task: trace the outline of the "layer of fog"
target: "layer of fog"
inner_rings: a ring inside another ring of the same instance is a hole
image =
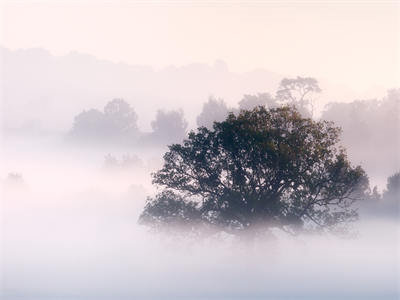
[[[194,299],[252,299],[396,299],[399,295],[399,249],[400,227],[397,219],[382,216],[374,218],[366,215],[355,225],[356,239],[341,239],[331,236],[302,236],[293,240],[277,232],[274,241],[261,241],[249,246],[238,244],[226,237],[221,239],[212,238],[198,242],[180,238],[162,237],[137,224],[137,220],[147,197],[155,192],[149,173],[159,168],[163,149],[133,153],[141,162],[126,169],[110,169],[105,164],[106,149],[91,149],[67,147],[64,141],[24,140],[15,140],[3,145],[1,182],[3,190],[1,221],[2,227],[2,263],[1,270],[3,299],[110,299],[141,298],[175,299],[179,297]],[[6,176],[7,172],[20,173],[21,177]],[[113,152],[119,159],[124,151]]]

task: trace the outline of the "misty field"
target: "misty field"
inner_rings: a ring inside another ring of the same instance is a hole
[[[235,243],[228,236],[197,241],[178,237],[168,237],[151,234],[146,227],[137,225],[138,217],[144,205],[146,197],[154,192],[150,179],[150,171],[158,168],[157,161],[161,163],[159,155],[146,152],[137,153],[143,162],[140,166],[122,170],[109,170],[104,165],[104,152],[98,149],[80,150],[50,138],[30,140],[16,138],[9,141],[3,149],[3,168],[17,168],[22,175],[21,182],[3,181],[4,193],[2,204],[2,278],[4,299],[174,299],[178,298],[203,299],[349,299],[396,299],[398,294],[398,254],[399,222],[390,218],[362,218],[356,225],[358,238],[340,239],[333,236],[302,236],[294,240],[278,232],[274,240],[261,241],[249,246]]]

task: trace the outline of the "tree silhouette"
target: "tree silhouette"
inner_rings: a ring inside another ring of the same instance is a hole
[[[182,143],[169,146],[169,150],[164,156],[164,167],[153,175],[153,183],[165,188],[165,191],[149,201],[140,219],[142,223],[158,227],[168,226],[172,218],[184,218],[186,223],[195,215],[193,222],[211,225],[217,229],[236,234],[262,232],[272,228],[278,228],[293,233],[303,230],[319,229],[324,230],[337,229],[348,222],[356,219],[357,213],[352,207],[353,203],[361,198],[368,188],[368,179],[361,167],[352,167],[349,162],[343,149],[337,146],[340,130],[328,122],[323,121],[317,122],[303,117],[293,108],[285,107],[268,110],[262,106],[250,111],[242,111],[236,117],[232,112],[224,122],[215,122],[212,130],[201,126],[197,132],[191,132],[187,140]]]
[[[280,83],[280,85],[276,94],[276,99],[282,103],[295,106],[304,116],[313,116],[314,104],[313,94],[322,92],[316,79],[309,77],[298,77],[296,78],[284,78]]]
[[[114,99],[107,103],[104,108],[104,116],[111,134],[118,135],[133,134],[138,131],[137,122],[137,115],[131,106],[127,102],[122,99]]]
[[[383,199],[387,201],[393,200],[393,201],[397,202],[397,205],[400,205],[400,172],[396,172],[396,173],[389,177],[387,181],[387,185],[386,189],[383,194]]]
[[[169,111],[158,110],[155,120],[151,122],[151,126],[153,130],[152,137],[153,141],[157,141],[163,143],[174,143],[182,141],[186,135],[186,132],[188,124],[184,117],[183,110]]]
[[[203,104],[202,112],[200,114],[197,118],[197,124],[199,127],[202,126],[209,128],[212,128],[214,122],[217,121],[221,121],[225,119],[228,115],[229,110],[226,104],[223,99],[216,99],[212,97],[211,96],[207,102]]]
[[[91,109],[87,111],[84,111],[75,117],[74,120],[73,127],[70,134],[72,137],[79,138],[86,140],[117,141],[115,140],[123,141],[127,138],[137,137],[139,131],[137,125],[137,120],[138,118],[134,110],[127,102],[122,99],[114,99],[105,105],[103,112],[95,109]]]
[[[387,182],[386,188],[383,192],[381,201],[379,201],[379,206],[375,207],[379,214],[387,218],[393,217],[397,221],[400,215],[400,171],[399,171],[388,177]]]
[[[238,103],[239,105],[239,109],[242,110],[249,110],[253,109],[258,106],[265,106],[268,108],[275,108],[279,106],[274,98],[268,93],[260,93],[256,95],[244,95],[243,99]]]
[[[394,219],[397,221],[400,214],[400,172],[397,172],[387,178],[387,183],[386,188],[383,192],[383,194],[379,193],[376,186],[369,194],[366,194],[366,201],[364,201],[360,207],[360,212],[361,216],[368,216],[374,218]]]
[[[100,111],[95,109],[91,109],[87,111],[85,110],[76,116],[75,116],[71,134],[76,137],[92,137],[103,138],[106,130],[106,124],[104,114]]]

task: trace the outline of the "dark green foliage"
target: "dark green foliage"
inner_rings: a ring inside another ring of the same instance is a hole
[[[249,111],[243,111],[238,115],[230,114],[224,122],[215,122],[212,130],[200,126],[197,132],[191,132],[187,140],[180,144],[171,145],[164,157],[164,167],[153,175],[153,183],[167,188],[169,192],[164,192],[149,201],[141,217],[143,223],[168,226],[174,218],[184,226],[201,221],[227,232],[238,233],[256,229],[263,231],[270,228],[279,228],[293,233],[300,229],[321,228],[331,229],[354,219],[358,216],[351,206],[353,202],[361,198],[368,186],[368,180],[361,167],[352,167],[347,159],[345,152],[337,146],[340,130],[327,121],[318,122],[302,117],[294,108],[286,107],[269,110],[261,106]],[[182,199],[192,199],[197,202],[188,202]]]
[[[190,201],[181,196],[176,194],[169,190],[165,190],[153,199],[149,199],[141,216],[139,222],[143,224],[152,224],[152,226],[159,229],[163,228],[168,230],[172,228],[177,230],[179,229],[183,229],[191,231],[198,227],[202,222],[201,213],[196,202]]]

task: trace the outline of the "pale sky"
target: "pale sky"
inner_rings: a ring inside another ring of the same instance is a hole
[[[102,59],[133,64],[148,65],[159,68],[171,65],[179,66],[197,62],[213,64],[216,59],[223,59],[232,71],[243,72],[261,68],[282,74],[311,76],[345,84],[353,88],[366,90],[375,86],[391,88],[400,86],[400,5],[399,1],[272,1],[83,1],[14,1],[2,1],[1,37],[0,44],[11,49],[38,47],[45,48],[55,55],[64,55],[72,51],[87,53]]]

